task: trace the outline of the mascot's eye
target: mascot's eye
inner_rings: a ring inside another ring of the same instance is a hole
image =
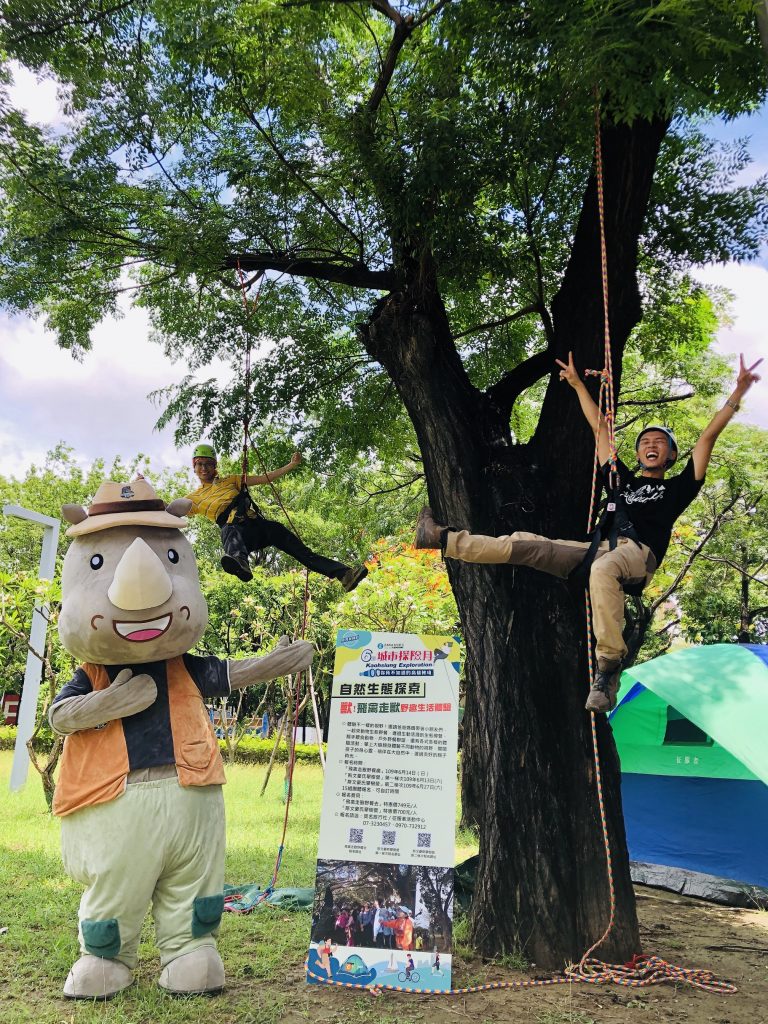
[[[101,568],[104,563],[104,557],[100,554],[94,554],[90,560],[90,565],[93,570],[97,570]]]
[[[174,549],[169,549],[167,553],[167,557],[171,563],[175,564],[179,562],[179,556],[178,552]]]

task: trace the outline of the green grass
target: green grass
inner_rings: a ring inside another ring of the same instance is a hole
[[[221,1023],[268,1024],[281,1019],[299,981],[309,937],[310,915],[307,911],[289,913],[266,907],[249,916],[225,915],[219,946],[227,968],[228,986],[226,998],[173,1000],[156,988],[159,963],[149,918],[142,939],[136,985],[106,1005],[64,1001],[60,989],[72,962],[77,958],[77,908],[82,888],[65,877],[59,854],[59,822],[47,814],[41,787],[34,774],[20,793],[8,794],[11,754],[0,751],[0,924],[9,928],[0,938],[0,1019],[5,1024],[82,1024],[107,1018],[115,1024],[194,1024],[214,1018]],[[274,773],[265,797],[258,798],[264,768],[230,767],[225,791],[228,817],[227,882],[268,882],[274,865],[284,815],[282,770]],[[302,766],[297,772],[286,850],[279,885],[313,885],[322,782],[320,768]]]
[[[172,999],[156,987],[159,963],[149,917],[143,934],[135,985],[108,1003],[68,1002],[60,993],[69,968],[79,954],[77,942],[77,909],[82,889],[65,875],[59,853],[59,821],[48,814],[40,784],[33,770],[23,791],[11,795],[8,790],[12,753],[0,750],[0,926],[9,928],[0,938],[0,1021],[4,1024],[175,1024],[260,1024],[318,1019],[318,1001],[304,983],[302,967],[309,940],[310,911],[290,912],[265,907],[247,916],[225,914],[218,945],[227,970],[227,993],[219,998]],[[269,882],[283,825],[283,769],[276,768],[264,798],[258,796],[264,775],[264,766],[229,766],[224,790],[227,809],[227,883]],[[319,767],[299,764],[296,773],[286,847],[278,886],[313,886],[323,778]],[[377,1024],[418,1024],[424,1016],[407,996],[395,1006],[350,993],[324,991],[322,1020],[330,1022]],[[457,859],[476,852],[471,834],[461,835]]]

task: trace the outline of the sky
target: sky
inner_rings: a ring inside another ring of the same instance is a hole
[[[123,317],[104,321],[93,331],[93,348],[80,363],[59,348],[40,320],[0,312],[0,473],[21,478],[32,464],[41,465],[47,452],[61,441],[73,448],[76,460],[86,468],[99,456],[109,464],[116,455],[130,461],[140,452],[146,454],[154,471],[189,465],[191,447],[177,451],[170,427],[158,432],[153,428],[161,410],[148,399],[149,392],[179,382],[188,370],[183,364],[170,362],[158,343],[150,341],[147,312],[130,308],[127,300],[122,307]],[[734,294],[732,326],[721,328],[717,342],[718,351],[734,355],[734,368],[740,351],[750,363],[768,353],[766,314],[768,290],[768,250],[759,261],[749,264],[706,265],[694,273],[703,284],[724,286]],[[38,80],[29,72],[17,66],[11,91],[12,101],[37,123],[54,125],[62,119],[54,81]],[[723,141],[750,135],[753,161],[743,179],[750,182],[768,171],[768,104],[757,114],[728,123],[708,123],[707,132]],[[768,359],[764,379],[751,390],[740,417],[768,429]],[[203,371],[204,377],[229,375],[223,363]]]

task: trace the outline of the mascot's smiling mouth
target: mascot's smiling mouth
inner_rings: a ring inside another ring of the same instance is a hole
[[[122,638],[134,642],[146,642],[157,638],[165,633],[170,626],[174,614],[170,613],[159,618],[145,621],[123,621],[113,620],[113,627],[116,633]]]

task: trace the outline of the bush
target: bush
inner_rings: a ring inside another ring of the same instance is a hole
[[[262,739],[246,736],[239,743],[236,750],[236,763],[247,764],[265,764],[269,762],[274,746],[274,739]],[[317,745],[305,745],[297,743],[295,747],[297,763],[312,764],[319,764],[319,755]],[[281,742],[275,758],[276,763],[286,764],[288,760],[288,751],[286,742]],[[223,755],[226,755],[226,741],[220,740],[219,745]]]
[[[17,732],[16,726],[0,725],[0,750],[13,750],[15,747]],[[40,735],[35,739],[34,745],[34,749],[42,753],[47,753],[51,750],[53,743],[53,737],[49,730],[46,734]]]
[[[236,763],[249,764],[265,764],[269,762],[274,745],[274,740],[244,737],[238,745],[236,753]],[[296,743],[296,763],[319,764],[318,747]],[[14,750],[17,732],[16,726],[0,726],[0,750]],[[44,735],[37,738],[35,742],[35,750],[46,753],[50,751],[53,737]],[[276,757],[276,763],[286,764],[288,759],[287,745],[281,741]],[[227,754],[225,741],[219,740],[219,746],[225,759]]]

